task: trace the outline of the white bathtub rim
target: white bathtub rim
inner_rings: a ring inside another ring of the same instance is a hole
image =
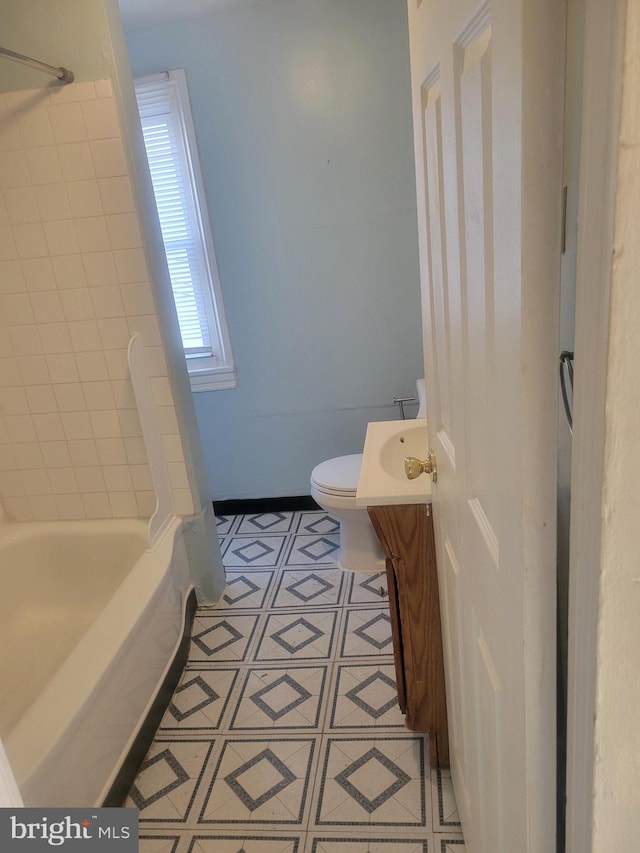
[[[104,609],[39,696],[5,740],[5,745],[19,786],[23,785],[47,759],[67,730],[71,727],[87,701],[141,617],[149,601],[150,583],[154,594],[170,568],[175,539],[182,526],[182,519],[175,517],[155,547],[144,551],[135,565],[105,605]],[[113,645],[113,631],[106,614],[115,607],[127,616],[126,627],[119,635],[117,645]],[[77,677],[78,672],[83,674],[82,680]],[[140,596],[136,592],[147,593]]]
[[[187,613],[187,601],[194,587],[192,583],[183,593],[181,621],[179,635],[153,692],[141,714],[135,727],[123,748],[121,753],[94,804],[95,807],[101,807],[110,791],[120,772],[124,762],[136,740],[145,721],[154,704],[172,666],[184,636]]]
[[[90,535],[103,533],[113,527],[118,529],[125,533],[132,533],[143,536],[147,546],[145,550],[149,550],[147,522],[143,519],[99,519],[91,520],[48,521],[42,522],[13,522],[5,524],[0,524],[0,549],[9,545],[22,542],[41,535],[68,536],[76,532]]]

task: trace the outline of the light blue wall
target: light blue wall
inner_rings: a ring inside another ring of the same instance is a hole
[[[237,389],[194,394],[212,493],[217,500],[308,494],[310,469],[324,458],[361,451],[367,422],[397,417],[392,396],[414,394],[416,378],[423,375],[406,7],[397,0],[281,0],[129,32],[127,38],[135,76],[183,66],[186,70],[238,379]]]

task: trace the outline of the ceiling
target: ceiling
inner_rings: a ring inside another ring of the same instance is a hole
[[[273,0],[177,0],[122,0],[118,0],[124,29],[129,30],[167,22],[200,17],[210,12],[224,9],[255,5],[275,1]]]

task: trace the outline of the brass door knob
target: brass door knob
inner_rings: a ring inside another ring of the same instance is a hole
[[[436,458],[433,450],[429,450],[428,457],[424,460],[420,460],[415,457],[405,457],[404,464],[406,477],[411,480],[416,478],[424,473],[429,474],[433,483],[437,483],[437,471]]]

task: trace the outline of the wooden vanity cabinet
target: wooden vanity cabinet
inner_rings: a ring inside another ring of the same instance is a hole
[[[368,506],[368,512],[385,554],[398,696],[401,711],[406,715],[405,724],[409,730],[429,733],[431,767],[449,767],[449,753],[440,610],[432,513],[430,504]]]

